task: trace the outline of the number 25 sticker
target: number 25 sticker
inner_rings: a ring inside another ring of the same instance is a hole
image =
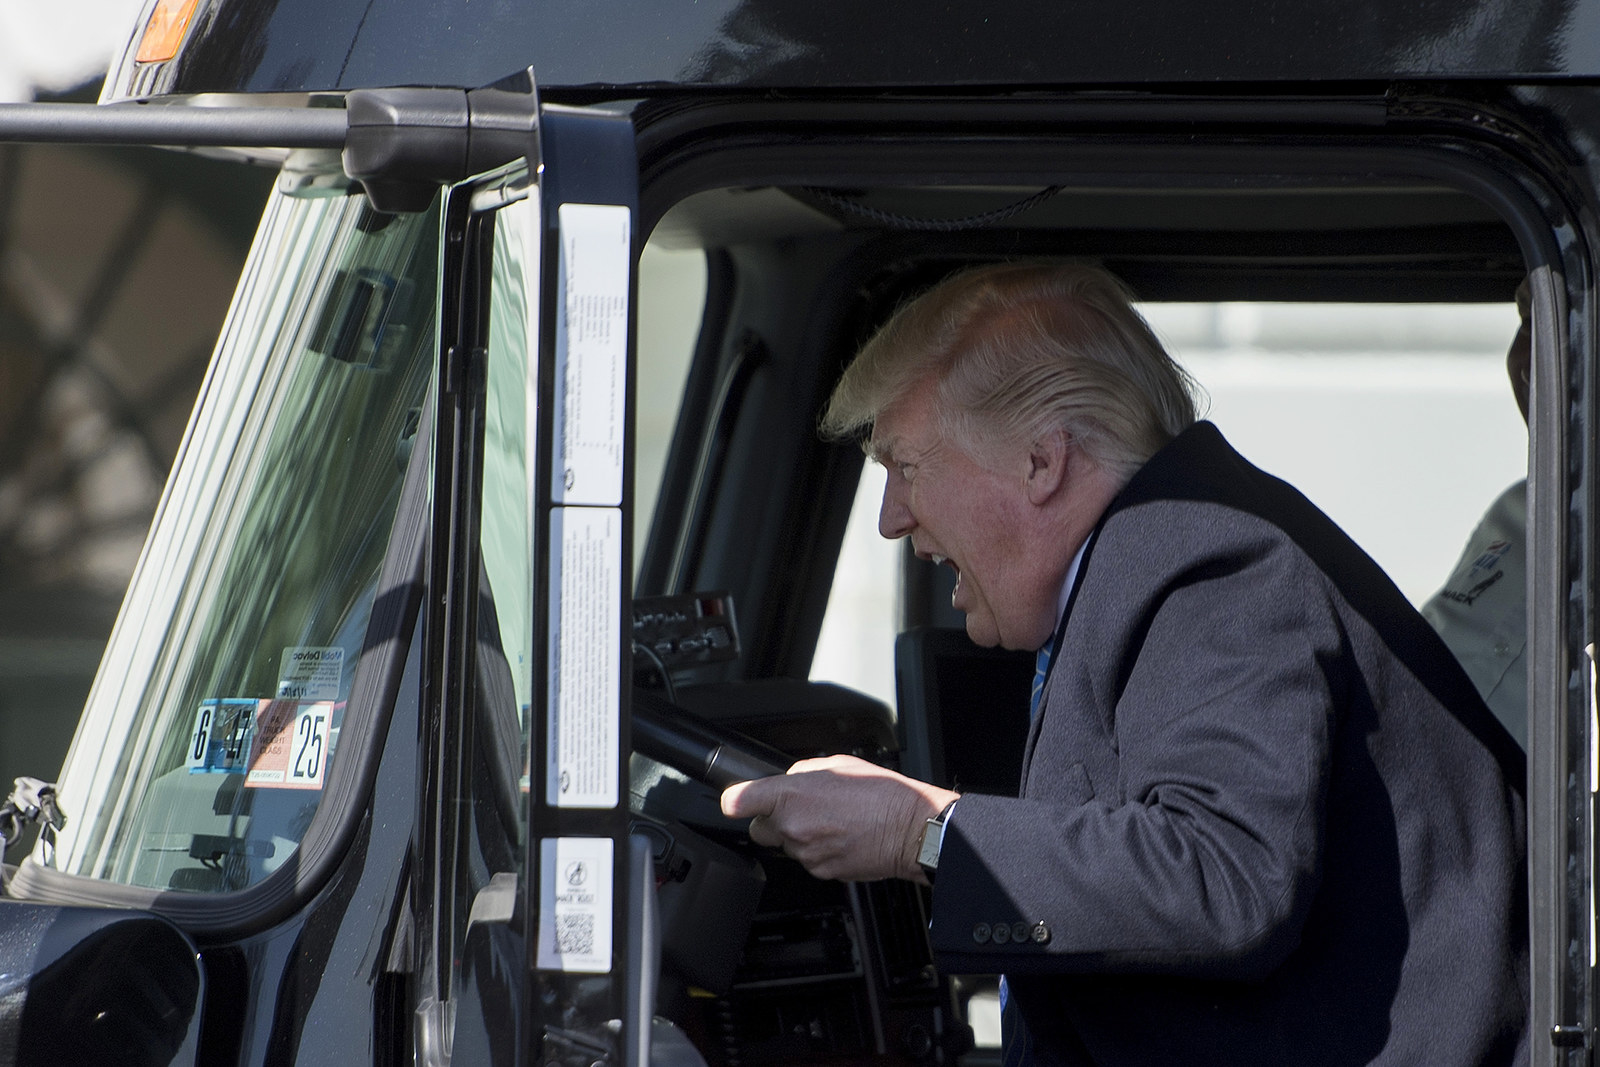
[[[255,736],[245,783],[250,786],[312,789],[321,788],[329,756],[329,735],[334,706],[332,701],[306,702],[280,700],[264,701],[258,714]]]
[[[296,720],[292,745],[292,759],[289,769],[288,780],[291,784],[320,786],[326,757],[329,711],[328,705],[319,703],[302,708]]]

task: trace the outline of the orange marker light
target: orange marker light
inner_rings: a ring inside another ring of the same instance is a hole
[[[176,54],[198,5],[198,0],[159,0],[149,19],[135,58],[137,62],[158,62],[172,59]]]

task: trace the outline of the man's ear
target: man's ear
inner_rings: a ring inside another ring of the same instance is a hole
[[[1071,455],[1070,440],[1065,430],[1056,429],[1034,440],[1028,451],[1028,467],[1026,479],[1026,491],[1030,503],[1041,505],[1047,502],[1064,488],[1067,477],[1067,466]]]

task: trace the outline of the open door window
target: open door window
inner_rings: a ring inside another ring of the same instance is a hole
[[[651,967],[641,960],[645,925],[629,914],[649,904],[649,893],[630,893],[627,796],[626,627],[631,559],[629,415],[637,197],[632,124],[624,116],[544,107],[530,135],[529,158],[454,187],[445,200],[444,318],[447,323],[438,397],[435,535],[430,606],[423,791],[419,821],[426,867],[417,884],[417,1052],[422,1062],[635,1062],[644,1055]]]

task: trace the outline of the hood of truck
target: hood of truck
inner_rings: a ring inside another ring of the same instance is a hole
[[[105,85],[107,101],[214,92],[310,92],[397,85],[477,87],[531,67],[545,90],[595,90],[646,95],[673,89],[853,90],[1232,83],[1393,81],[1414,78],[1520,80],[1600,76],[1600,0],[1226,0],[1202,5],[1186,0],[1028,0],[1007,3],[891,0],[849,4],[788,0],[201,0],[178,55],[166,62],[138,63],[133,58],[154,0],[148,1]]]

